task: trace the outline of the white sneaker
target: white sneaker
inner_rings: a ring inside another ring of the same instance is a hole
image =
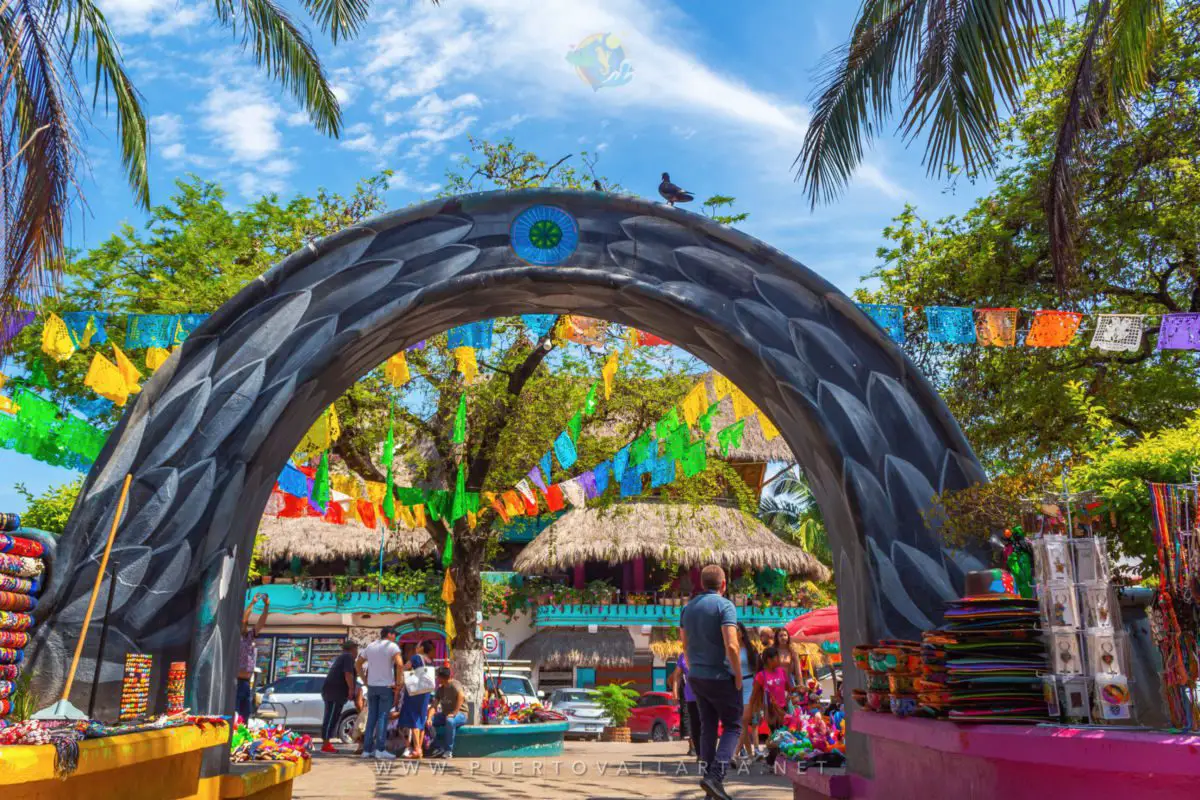
[[[366,759],[370,759],[374,757],[374,752],[370,751],[365,751],[361,754],[361,758]]]
[[[403,752],[402,757],[406,759],[411,759],[414,755],[411,748],[406,748]]]
[[[390,752],[384,751],[380,751],[374,754],[374,758],[377,760],[395,760],[396,756]]]

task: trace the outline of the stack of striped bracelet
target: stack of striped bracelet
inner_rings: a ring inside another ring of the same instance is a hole
[[[32,612],[37,606],[37,595],[41,588],[41,577],[44,567],[42,557],[43,547],[40,541],[19,536],[20,518],[12,514],[0,514],[0,726],[11,710],[12,699],[33,624]]]

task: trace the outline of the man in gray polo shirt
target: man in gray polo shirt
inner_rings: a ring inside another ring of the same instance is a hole
[[[692,599],[682,611],[680,629],[689,668],[689,682],[696,697],[700,720],[700,760],[705,772],[701,786],[709,797],[726,800],[730,798],[723,785],[726,768],[732,760],[742,729],[743,702],[736,609],[723,595],[727,581],[721,567],[714,564],[705,567],[700,575],[703,593]],[[717,741],[718,724],[721,728],[719,745]]]

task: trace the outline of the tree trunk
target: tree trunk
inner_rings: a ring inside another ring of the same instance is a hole
[[[482,611],[482,582],[481,571],[485,550],[485,542],[465,537],[462,541],[454,541],[455,557],[451,572],[456,584],[455,597],[450,609],[455,629],[453,648],[455,676],[466,690],[468,701],[473,709],[471,723],[478,724],[483,700],[483,660],[482,643],[476,638],[477,612]]]

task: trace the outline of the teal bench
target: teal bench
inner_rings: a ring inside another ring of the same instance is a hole
[[[464,725],[458,729],[454,751],[454,759],[473,758],[536,758],[562,755],[564,736],[569,726],[567,721],[558,722],[504,725]],[[439,734],[441,726],[436,726]]]

